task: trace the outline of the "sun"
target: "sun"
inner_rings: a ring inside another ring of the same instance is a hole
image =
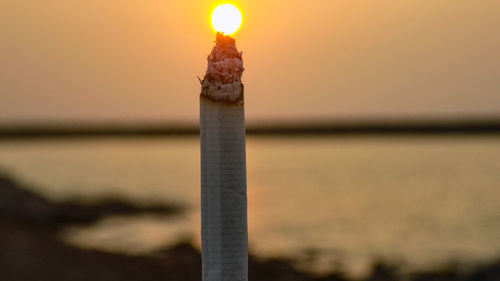
[[[224,4],[216,7],[212,13],[211,18],[211,22],[214,29],[218,32],[220,32],[226,35],[232,35],[238,30],[241,25],[242,21],[242,16],[238,8],[231,4]]]

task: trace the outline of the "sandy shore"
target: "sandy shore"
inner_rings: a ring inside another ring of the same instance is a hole
[[[184,210],[179,206],[137,206],[122,200],[110,199],[92,203],[86,202],[52,202],[30,191],[4,176],[0,176],[0,280],[13,281],[41,280],[45,281],[77,281],[90,280],[99,281],[158,280],[181,281],[201,280],[201,260],[199,251],[189,243],[180,243],[147,256],[132,256],[78,248],[65,243],[58,238],[58,233],[67,226],[92,224],[102,218],[113,215],[131,215],[145,213],[151,213],[174,216]],[[361,281],[397,281],[401,280],[418,281],[500,281],[500,260],[471,271],[465,272],[456,266],[402,275],[397,267],[379,263],[374,265],[371,275]],[[280,258],[265,260],[250,256],[250,280],[325,281],[346,281],[351,280],[340,272],[335,272],[322,276],[318,276],[295,269],[294,261]]]

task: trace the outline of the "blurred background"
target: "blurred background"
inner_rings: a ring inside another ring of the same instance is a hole
[[[243,26],[235,36],[245,61],[245,82],[250,252],[250,280],[500,280],[500,63],[500,2],[491,0],[379,1],[344,0],[288,1],[231,1],[243,12]],[[0,0],[0,271],[1,280],[200,280],[200,207],[198,114],[200,85],[196,76],[202,77],[216,36],[209,23],[210,11],[223,1],[124,1]]]

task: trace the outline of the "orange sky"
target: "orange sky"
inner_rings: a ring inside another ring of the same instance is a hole
[[[236,35],[238,48],[244,52],[245,65],[246,111],[249,120],[315,118],[406,117],[500,115],[500,2],[496,0],[404,0],[325,0],[309,1],[287,0],[243,0],[234,2],[241,8],[244,18],[243,26]],[[214,34],[209,24],[210,10],[216,1],[180,1],[150,0],[146,1],[100,0],[73,1],[63,0],[0,0],[0,122],[23,121],[195,121],[198,117],[198,96],[200,87],[196,76],[204,76],[206,57],[213,45]]]

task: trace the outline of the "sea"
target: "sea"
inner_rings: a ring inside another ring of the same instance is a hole
[[[297,260],[297,266],[321,273],[335,268],[359,277],[367,273],[375,261],[395,262],[409,270],[455,264],[470,266],[500,258],[500,136],[425,137],[415,136],[346,137],[326,136],[292,137],[249,137],[247,141],[249,244],[251,253],[260,258],[283,257]],[[107,217],[92,225],[67,227],[60,237],[75,246],[136,255],[148,255],[165,247],[186,240],[200,246],[200,162],[199,139],[195,137],[156,138],[0,141],[0,171],[11,176],[17,181],[51,200],[60,201],[75,199],[97,201],[103,198],[118,197],[139,205],[162,203],[185,206],[185,212],[176,216],[145,215]]]

